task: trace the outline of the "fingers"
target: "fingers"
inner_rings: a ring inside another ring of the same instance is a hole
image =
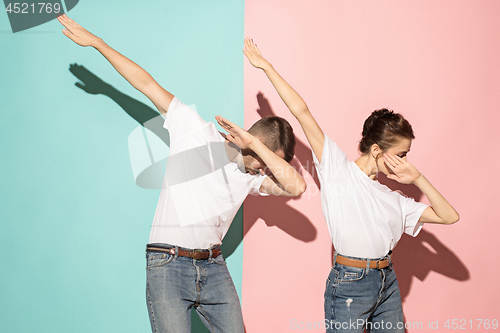
[[[253,39],[251,39],[247,37],[246,39],[245,37],[245,47],[247,51],[250,51],[256,53],[260,55],[260,52],[257,46],[253,41]]]
[[[230,132],[230,131],[232,127],[230,122],[219,115],[215,117],[218,123],[222,128],[228,132]]]
[[[387,178],[391,179],[392,180],[398,181],[399,183],[399,177],[393,174],[389,174],[388,176],[387,174]]]
[[[69,22],[65,19],[63,15],[59,16],[58,15],[57,19],[65,28],[69,29],[70,27],[70,26]]]
[[[65,14],[58,16],[57,18],[59,21],[60,22],[67,27],[67,25],[71,27],[75,27],[79,26],[75,21],[71,19]]]
[[[60,23],[67,29],[65,29],[62,30],[63,34],[72,40],[75,41],[75,37],[72,32],[71,29],[75,27],[69,20],[65,14],[63,15],[57,17],[57,18]]]
[[[393,154],[384,153],[383,158],[384,156],[384,161],[389,165],[393,167],[395,167],[399,165],[402,165],[406,163],[404,160],[397,156],[391,155]]]
[[[75,29],[76,31],[79,27],[81,30],[81,26],[71,19],[65,14],[64,14],[57,17],[58,21],[66,28],[62,32],[68,37],[73,40],[76,40],[71,37],[71,36],[75,34]]]
[[[217,120],[220,125],[223,126],[223,125],[229,128],[234,128],[238,126],[235,124],[219,115],[219,116],[216,117]]]
[[[399,162],[398,160],[394,159],[394,156],[392,156],[389,154],[384,153],[383,156],[385,164],[394,172]]]

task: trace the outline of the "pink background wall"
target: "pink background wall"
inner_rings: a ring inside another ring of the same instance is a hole
[[[493,0],[315,0],[246,0],[245,35],[254,39],[265,56],[306,101],[322,128],[353,160],[358,156],[356,149],[364,119],[376,108],[387,107],[405,115],[413,125],[416,137],[408,158],[445,196],[461,214],[461,221],[452,226],[427,225],[417,238],[403,237],[395,252],[394,259],[403,297],[406,322],[422,322],[422,329],[409,329],[408,332],[430,331],[429,322],[437,322],[441,330],[448,319],[473,320],[473,329],[477,332],[478,319],[498,319],[498,300],[500,293],[497,282],[500,267],[495,261],[499,254],[498,189],[500,102],[500,2]],[[323,321],[323,295],[326,279],[331,266],[331,243],[322,213],[318,187],[310,174],[304,172],[309,188],[301,198],[290,199],[250,197],[245,204],[245,226],[243,292],[243,308],[247,332],[279,332],[294,331],[294,324]],[[245,63],[245,122],[247,127],[262,115],[274,113],[290,120],[298,138],[297,157],[308,170],[312,170],[310,150],[302,132],[263,73]],[[414,187],[406,186],[402,190],[417,198],[421,197]]]

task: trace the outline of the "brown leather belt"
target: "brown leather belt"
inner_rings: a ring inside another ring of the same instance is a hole
[[[369,260],[359,259],[354,259],[345,257],[337,253],[336,262],[339,264],[352,267],[361,268],[366,268],[367,266],[367,261]],[[370,260],[370,268],[374,268],[381,269],[388,267],[390,263],[391,262],[389,258],[385,258],[387,259],[379,260]]]
[[[187,257],[199,260],[204,260],[210,257],[210,250],[197,250],[189,251],[178,248],[178,256]],[[148,246],[146,251],[151,251],[167,253],[175,255],[175,248],[170,248],[152,247]],[[221,253],[220,249],[217,248],[212,250],[212,258],[218,257]]]

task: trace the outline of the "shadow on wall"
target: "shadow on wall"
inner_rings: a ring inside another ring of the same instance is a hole
[[[392,258],[397,276],[403,303],[406,299],[410,292],[412,283],[414,276],[422,282],[433,271],[458,281],[467,281],[470,277],[469,270],[453,251],[447,247],[434,235],[425,230],[425,226],[415,238],[404,233],[394,250]],[[423,193],[415,186],[401,184],[393,180],[389,179],[384,175],[380,173],[379,182],[387,186],[393,190],[403,192],[406,196],[411,197],[418,201],[423,197]],[[441,226],[445,228],[448,226]]]
[[[109,97],[121,107],[125,112],[142,126],[146,127],[162,140],[167,146],[171,146],[168,132],[163,126],[163,121],[158,112],[141,102],[134,99],[129,96],[124,94],[112,86],[102,80],[83,66],[76,64],[71,64],[69,69],[71,73],[81,81],[74,84],[79,88],[88,93],[94,95],[103,95]],[[243,217],[242,208],[240,208],[233,221],[230,228],[227,233],[222,246],[222,251],[227,259],[232,254],[241,242],[243,237]],[[193,309],[191,319],[192,331],[200,333],[208,331]]]
[[[265,198],[258,196],[250,196],[246,199],[245,203],[251,207],[260,207],[256,209],[247,210],[245,214],[247,218],[244,224],[244,234],[246,234],[260,217],[268,226],[275,226],[291,236],[305,242],[311,242],[316,238],[317,230],[308,218],[303,214],[287,204],[288,201],[296,200],[299,198],[271,196]],[[295,150],[295,157],[290,164],[302,172],[304,169],[311,174],[319,189],[319,181],[315,172],[311,150],[308,145],[297,139]],[[276,116],[268,101],[260,91],[256,96],[259,106],[258,113],[261,117],[272,116]],[[305,167],[302,169],[300,164]]]
[[[393,255],[393,259],[403,302],[410,292],[413,278],[414,276],[423,282],[431,271],[436,272],[458,281],[464,281],[469,279],[469,271],[459,258],[430,232],[426,231],[424,227],[416,238],[404,234],[398,243]],[[288,207],[278,211],[274,209],[261,209],[257,211],[247,212],[247,216],[252,216],[249,220],[245,221],[245,234],[258,218],[263,218],[268,226],[275,225],[292,236],[306,242],[314,240],[316,236],[316,229],[303,214],[286,205],[286,201],[294,199],[277,197],[265,201],[275,207]],[[310,174],[319,188],[320,186],[313,163],[311,149],[301,141],[297,139],[296,157]],[[414,198],[417,202],[422,198],[423,194],[417,187],[401,184],[388,178],[380,173],[379,181],[393,190],[403,192],[406,196]],[[257,96],[259,107],[258,113],[263,117],[275,115],[267,99],[259,92]],[[246,201],[252,203],[256,200],[265,200],[251,197]],[[266,202],[259,201],[259,208]],[[332,261],[334,250],[332,245]],[[294,222],[289,224],[289,220]]]
[[[249,221],[243,229],[243,207],[238,211],[224,240],[222,250],[226,258],[230,256],[240,244],[245,234],[259,217],[264,220],[268,226],[276,226],[294,238],[307,242],[313,241],[316,237],[317,231],[308,218],[298,211],[286,204],[288,200],[294,200],[294,198],[278,197],[272,196],[265,198],[257,196],[249,196],[246,201],[249,205],[258,204],[261,209],[251,211]],[[74,84],[79,88],[92,95],[103,95],[109,97],[115,102],[132,118],[142,126],[146,127],[163,141],[166,145],[171,146],[168,132],[163,126],[163,121],[158,112],[145,104],[128,96],[104,81],[84,67],[75,63],[70,65],[69,71],[81,81]],[[319,181],[314,172],[311,150],[302,142],[297,139],[296,152],[296,157],[306,168],[312,175],[319,188]],[[257,96],[260,108],[258,112],[262,117],[275,114],[267,101],[260,92]],[[208,332],[198,316],[192,310],[192,332]],[[300,164],[294,159],[291,164],[300,170]],[[264,209],[268,207],[274,209]],[[276,207],[281,208],[276,211]]]
[[[424,228],[416,238],[403,234],[393,255],[403,303],[410,292],[412,281],[414,276],[423,282],[432,270],[458,281],[468,280],[470,276],[467,268],[456,255],[433,235]],[[263,219],[268,226],[276,226],[294,238],[307,242],[313,241],[316,237],[317,230],[307,217],[287,204],[288,200],[295,200],[295,198],[249,196],[246,201],[250,206],[261,208],[246,212],[249,218],[243,227],[243,219],[242,208],[237,214],[224,240],[223,251],[226,257],[230,256],[241,242],[243,237],[259,218]],[[73,63],[68,70],[83,83],[77,82],[75,85],[87,93],[95,95],[101,94],[110,98],[118,104],[125,112],[142,126],[147,123],[147,128],[157,135],[165,144],[170,145],[169,136],[157,111],[121,92],[105,82],[84,67]],[[306,171],[310,173],[319,189],[319,181],[317,177],[312,159],[311,149],[304,142],[297,140],[295,155],[292,165],[299,169],[301,163]],[[394,190],[399,190],[418,201],[424,195],[415,187],[400,184],[381,175],[379,181]],[[257,98],[259,105],[258,113],[262,117],[275,115],[267,99],[259,91]],[[196,332],[207,331],[197,315],[193,314],[192,329]]]
[[[422,282],[426,279],[429,273],[433,271],[458,281],[467,281],[470,277],[469,270],[456,254],[447,247],[433,234],[425,230],[425,226],[415,238],[404,233],[393,252],[392,258],[397,276],[400,289],[402,302],[404,303],[411,290],[413,279],[414,276]],[[423,197],[423,193],[415,186],[401,184],[393,180],[389,179],[383,174],[379,173],[379,182],[387,186],[394,191],[399,191],[409,197],[411,197],[418,201]],[[333,245],[332,248],[332,257],[334,250]]]

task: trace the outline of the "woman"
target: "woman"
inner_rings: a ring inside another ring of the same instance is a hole
[[[353,162],[347,161],[346,156],[330,138],[326,136],[313,117],[304,101],[280,76],[269,62],[265,60],[252,40],[246,38],[244,53],[252,65],[264,71],[287,106],[300,123],[312,149],[314,161],[319,174],[323,211],[335,249],[334,264],[327,281],[325,293],[325,325],[328,332],[366,332],[379,331],[404,332],[403,314],[398,284],[392,266],[390,254],[403,232],[416,236],[424,223],[452,224],[459,220],[458,213],[418,170],[406,160],[414,135],[410,124],[404,117],[386,109],[376,110],[365,121],[359,148],[361,156]],[[377,181],[377,176],[380,171],[389,178],[404,184],[414,184],[428,197],[431,206],[424,205],[391,190]]]

